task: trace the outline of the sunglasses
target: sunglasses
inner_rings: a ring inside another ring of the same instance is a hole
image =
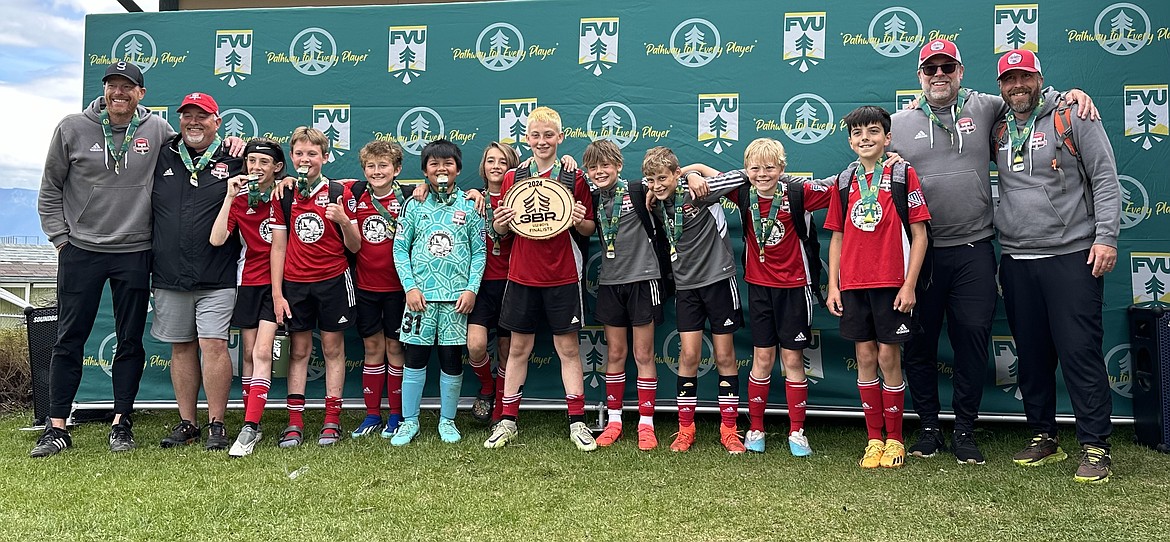
[[[931,65],[924,65],[920,67],[921,74],[928,76],[936,75],[940,69],[943,74],[953,74],[959,65],[958,63],[943,63],[945,64]]]

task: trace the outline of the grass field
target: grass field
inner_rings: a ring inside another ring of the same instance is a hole
[[[659,415],[660,450],[642,454],[631,437],[589,455],[576,451],[567,439],[563,413],[523,412],[519,444],[498,451],[481,448],[486,430],[461,413],[464,442],[444,445],[435,434],[436,413],[423,412],[421,436],[409,447],[393,448],[377,436],[322,449],[311,443],[293,451],[275,448],[275,437],[284,421],[283,413],[270,411],[268,433],[253,456],[237,459],[196,447],[162,451],[156,445],[176,420],[173,412],[140,413],[134,420],[139,449],[117,457],[107,451],[105,425],[89,423],[73,430],[74,448],[47,460],[26,457],[38,434],[15,431],[30,419],[26,412],[0,416],[0,540],[380,540],[1165,540],[1170,538],[1170,458],[1132,444],[1132,427],[1119,427],[1113,441],[1115,472],[1110,483],[1093,487],[1072,482],[1076,454],[1061,464],[1025,469],[1009,462],[1029,436],[1022,425],[990,425],[978,435],[989,462],[982,466],[959,466],[949,454],[910,462],[900,470],[863,471],[855,465],[865,441],[861,420],[812,418],[807,430],[816,454],[800,460],[789,455],[780,424],[770,427],[768,454],[730,457],[717,442],[716,417],[700,417],[699,439],[693,451],[679,455],[666,449],[676,420]],[[306,413],[310,433],[319,427],[321,411]],[[345,412],[346,428],[356,426],[361,412]],[[241,420],[235,412],[229,419],[233,437]],[[293,480],[289,473],[308,467]]]

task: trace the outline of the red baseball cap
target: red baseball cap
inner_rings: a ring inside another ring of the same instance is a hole
[[[997,79],[1003,76],[1004,73],[1011,70],[1020,70],[1035,73],[1042,75],[1040,61],[1033,51],[1023,49],[1014,49],[1001,56],[998,63]]]
[[[186,95],[177,111],[181,111],[185,107],[189,105],[194,105],[208,113],[214,115],[218,115],[218,106],[212,95],[196,92]]]
[[[929,58],[935,55],[943,55],[949,57],[962,64],[961,56],[957,47],[954,43],[948,40],[939,38],[930,41],[923,46],[920,52],[919,59],[919,66]]]

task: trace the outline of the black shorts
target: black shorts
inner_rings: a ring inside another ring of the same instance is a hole
[[[316,329],[323,331],[342,331],[352,326],[355,319],[355,290],[350,269],[333,278],[314,283],[284,282],[284,295],[293,316],[286,320],[289,332],[309,331]]]
[[[472,313],[468,316],[468,323],[482,326],[490,330],[495,329],[497,337],[509,337],[511,332],[500,326],[500,318],[504,293],[508,282],[505,278],[495,280],[483,280],[481,284]]]
[[[356,307],[357,329],[362,339],[381,333],[388,338],[398,340],[405,307],[405,292],[401,291],[393,292],[375,292],[357,288],[356,293],[357,302]]]
[[[242,329],[250,329],[257,328],[261,320],[275,322],[271,285],[263,285],[259,286],[237,286],[236,300],[231,322],[231,326]]]
[[[662,298],[657,278],[632,283],[613,285],[600,285],[597,292],[594,316],[597,322],[604,325],[622,327],[640,326],[651,323],[661,325],[663,321]]]
[[[886,344],[896,344],[908,342],[912,335],[911,331],[912,317],[910,313],[901,313],[892,308],[899,289],[890,287],[888,288],[875,288],[841,291],[841,302],[844,308],[840,323],[839,334],[844,339],[856,342],[875,341]]]
[[[693,289],[678,290],[676,294],[676,316],[677,332],[702,331],[704,328],[704,322],[709,320],[712,334],[732,333],[743,325],[741,303],[736,279],[732,277],[709,285]]]
[[[791,288],[778,288],[749,284],[749,319],[753,344],[754,347],[768,348],[778,346],[791,350],[800,350],[808,347],[811,337],[811,321],[812,291],[810,286]]]
[[[543,287],[534,287],[508,281],[503,298],[500,320],[500,326],[515,333],[535,334],[538,324],[542,321],[547,322],[553,334],[575,333],[581,329],[584,320],[581,282],[561,286]]]

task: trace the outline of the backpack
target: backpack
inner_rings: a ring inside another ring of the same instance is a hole
[[[585,267],[589,259],[588,257],[590,242],[591,240],[589,236],[585,236],[578,233],[575,227],[570,227],[568,230],[581,255],[581,268],[578,270],[583,282],[585,277]],[[568,189],[571,194],[575,194],[575,182],[578,169],[566,169],[562,168],[556,181]],[[532,176],[529,168],[516,168],[514,175],[514,183],[518,183],[523,180],[527,179]]]
[[[646,208],[645,203],[647,192],[641,181],[629,181],[628,188],[628,196],[653,247],[660,271],[659,288],[663,300],[673,296],[676,292],[676,284],[669,254],[669,242],[660,219]],[[600,204],[599,194],[593,193],[593,200],[594,209],[598,209]],[[600,224],[596,230],[600,244],[604,245]]]
[[[1053,111],[1054,132],[1058,135],[1056,139],[1057,156],[1060,157],[1060,147],[1065,147],[1076,160],[1078,170],[1085,184],[1083,195],[1088,215],[1093,216],[1095,211],[1092,193],[1092,178],[1087,172],[1082,157],[1078,151],[1072,137],[1073,133],[1071,118],[1071,107],[1062,104]],[[1004,144],[1007,133],[1007,121],[1001,121],[997,125],[992,153],[994,158],[999,148]],[[1066,186],[1065,175],[1060,165],[1059,158],[1053,159],[1052,168],[1058,173],[1062,187]]]
[[[818,230],[811,212],[806,212],[803,200],[803,188],[804,182],[787,176],[780,180],[786,187],[789,205],[789,213],[792,217],[794,228],[808,258],[806,271],[813,286],[813,291],[821,308],[826,306],[824,294],[820,287],[823,268],[820,257],[821,246],[819,241]],[[742,229],[745,240],[748,233],[747,225],[751,219],[750,210],[749,191],[746,186],[738,189],[737,205],[741,218]],[[744,259],[748,257],[745,244]]]

